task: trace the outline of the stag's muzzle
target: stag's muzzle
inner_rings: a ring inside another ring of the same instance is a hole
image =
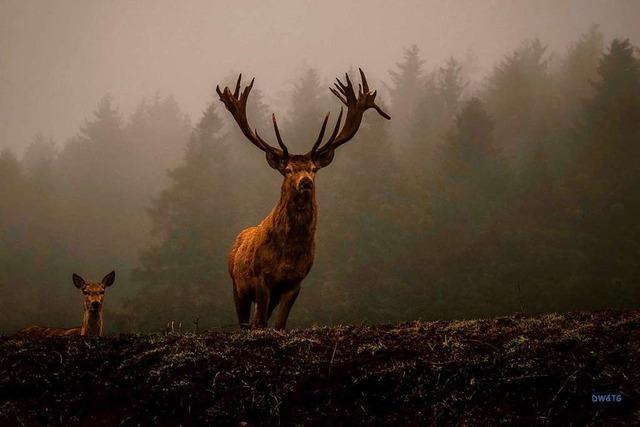
[[[313,181],[311,178],[307,177],[303,177],[299,182],[298,186],[298,190],[301,191],[309,191],[313,189]]]

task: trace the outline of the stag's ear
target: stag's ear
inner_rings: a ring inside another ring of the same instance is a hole
[[[272,168],[277,170],[283,173],[284,170],[286,166],[286,159],[279,156],[268,151],[266,153],[266,158],[268,163]]]
[[[323,168],[329,165],[332,161],[334,157],[335,150],[334,149],[330,149],[316,154],[314,157],[314,161],[315,165],[319,168]]]
[[[114,283],[115,279],[115,271],[112,271],[103,278],[101,282],[104,286],[104,287],[108,287],[112,285]]]
[[[86,284],[85,280],[80,276],[74,273],[73,272],[72,279],[74,284],[78,289],[82,289]]]

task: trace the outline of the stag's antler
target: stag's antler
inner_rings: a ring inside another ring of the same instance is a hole
[[[375,102],[377,91],[370,92],[368,84],[365,75],[360,68],[361,83],[357,98],[348,74],[345,74],[346,80],[346,85],[337,78],[336,89],[330,88],[331,92],[347,107],[347,112],[344,125],[339,132],[343,111],[342,107],[334,129],[326,144],[320,147],[324,134],[329,116],[329,113],[325,118],[319,136],[309,154],[313,157],[320,156],[329,152],[352,139],[357,132],[361,123],[364,112],[369,108],[373,108],[383,117],[389,120],[390,116],[381,109]]]
[[[270,153],[280,158],[288,158],[288,150],[281,137],[277,124],[275,113],[272,117],[275,132],[280,149],[272,146],[259,136],[257,129],[252,130],[248,122],[246,112],[246,107],[249,94],[253,86],[255,77],[251,82],[240,94],[241,82],[242,75],[240,74],[238,78],[234,92],[232,93],[228,86],[222,92],[218,86],[216,86],[216,91],[220,99],[231,113],[245,136],[250,141],[257,147],[266,153]]]

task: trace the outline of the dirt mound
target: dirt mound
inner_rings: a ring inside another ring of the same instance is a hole
[[[123,335],[99,339],[57,338],[30,340],[13,337],[0,337],[0,425],[240,425],[335,425],[526,424],[637,424],[640,420],[640,311],[555,314],[536,317],[515,316],[483,320],[448,322],[415,322],[390,326],[355,326],[319,327],[282,333],[271,330],[248,332],[216,332],[157,335]]]

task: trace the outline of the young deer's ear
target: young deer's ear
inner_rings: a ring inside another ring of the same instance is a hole
[[[112,271],[103,278],[101,282],[105,287],[109,287],[110,286],[114,283],[115,279],[115,271]]]
[[[266,153],[266,158],[269,165],[271,167],[283,173],[284,168],[285,168],[287,163],[286,159],[278,156],[268,151]]]
[[[314,160],[315,165],[319,168],[323,168],[329,165],[332,161],[334,157],[335,149],[329,149],[331,150],[324,151],[315,155],[313,160]]]
[[[73,273],[72,278],[74,284],[78,289],[82,289],[86,284],[85,280],[77,274]]]

